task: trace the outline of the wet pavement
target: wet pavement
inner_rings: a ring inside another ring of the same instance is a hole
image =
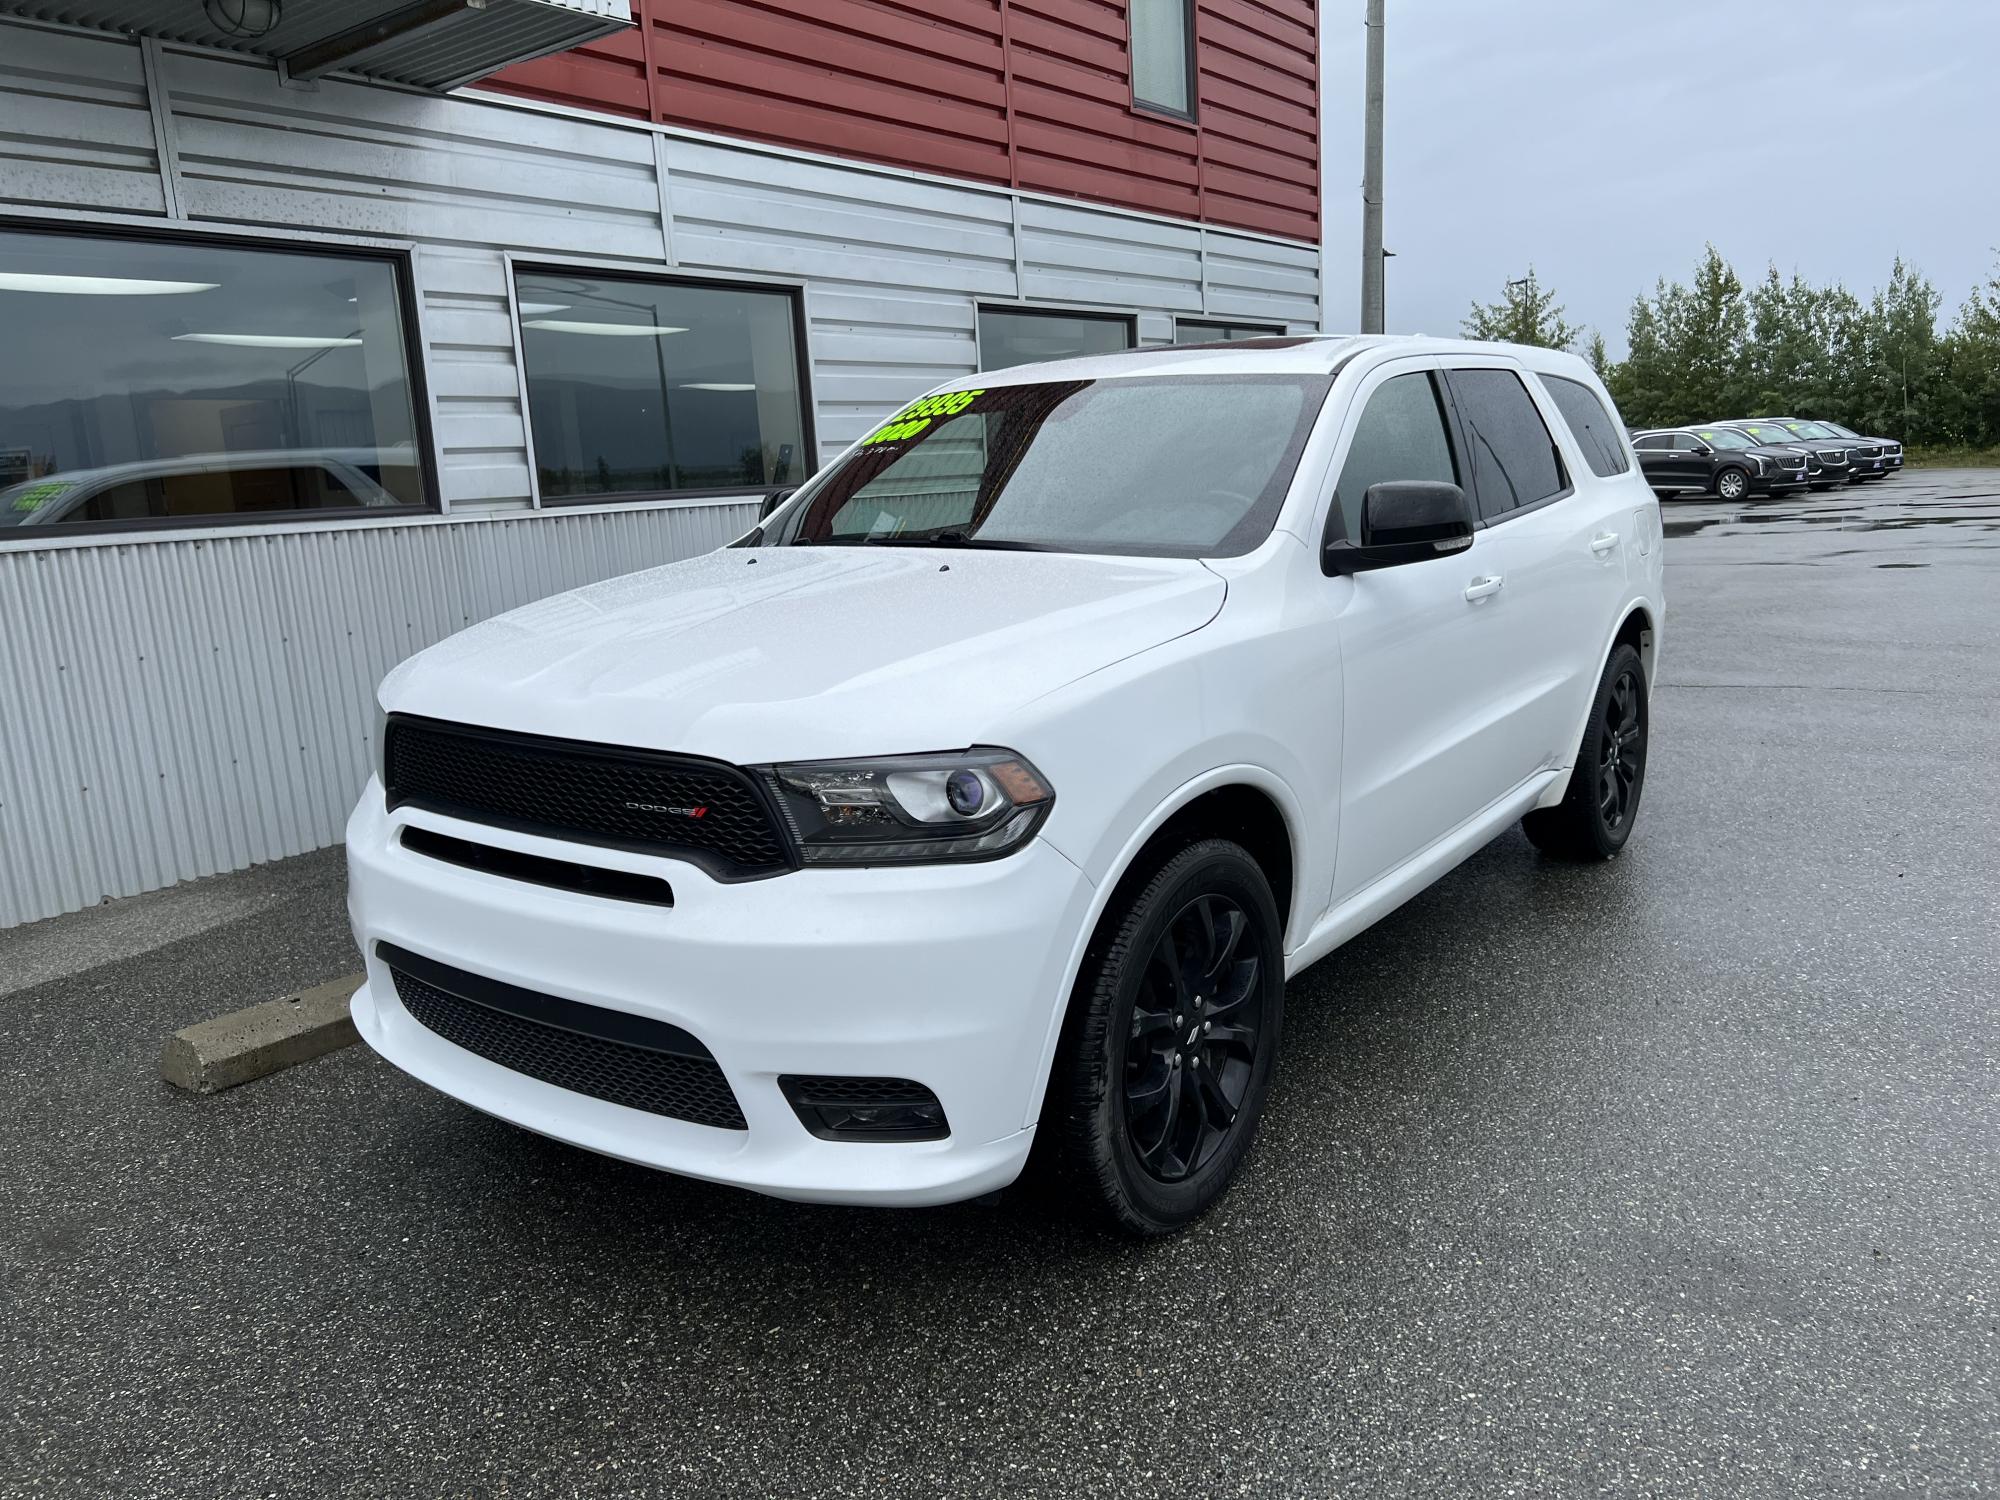
[[[1287,1043],[1267,1124],[1244,1179],[1217,1213],[1177,1240],[1134,1247],[1053,1222],[1031,1196],[915,1214],[805,1208],[653,1175],[522,1134],[423,1089],[358,1048],[210,1100],[177,1097],[151,1076],[158,1038],[178,1025],[351,969],[334,853],[1,936],[0,1083],[0,1495],[1389,1495],[1982,1495],[2000,1488],[2000,656],[2000,473],[1913,473],[1865,490],[1777,502],[1668,504],[1670,614],[1641,827],[1624,859],[1590,870],[1546,863],[1514,832],[1290,986]]]

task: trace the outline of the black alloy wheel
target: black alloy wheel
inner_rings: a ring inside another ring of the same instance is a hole
[[[1224,895],[1203,894],[1186,903],[1166,924],[1146,961],[1132,1010],[1123,1081],[1125,1124],[1141,1167],[1158,1182],[1181,1183],[1215,1158],[1237,1120],[1254,1075],[1261,1030],[1261,969],[1267,958],[1248,937],[1252,923],[1241,906]]]
[[[1163,1235],[1189,1224],[1224,1194],[1254,1142],[1280,1041],[1284,998],[1283,924],[1267,877],[1257,860],[1240,844],[1209,836],[1168,855],[1150,874],[1138,870],[1121,885],[1090,943],[1070,1001],[1030,1165],[1084,1215],[1136,1236]]]
[[[1639,784],[1644,768],[1645,734],[1642,711],[1644,689],[1636,662],[1625,669],[1612,684],[1604,725],[1599,739],[1598,790],[1599,812],[1607,831],[1617,835],[1636,811]]]
[[[1619,854],[1632,834],[1643,790],[1649,741],[1649,703],[1643,664],[1634,646],[1623,642],[1613,649],[1600,681],[1563,800],[1555,806],[1529,812],[1523,820],[1523,829],[1534,846],[1552,857],[1583,861],[1609,860]]]

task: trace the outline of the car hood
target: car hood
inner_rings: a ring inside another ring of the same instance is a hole
[[[1094,671],[1199,628],[1215,617],[1227,592],[1222,579],[1198,561],[1115,558],[968,549],[800,547],[726,550],[553,596],[473,627],[418,654],[391,673],[381,691],[386,709],[521,731],[752,762],[952,749],[993,740],[1007,712]]]

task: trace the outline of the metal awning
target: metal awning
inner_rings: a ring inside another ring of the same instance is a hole
[[[270,59],[299,79],[339,70],[438,92],[469,83],[511,65],[578,45],[632,25],[630,0],[0,0],[0,16],[85,26],[130,35],[217,48]]]

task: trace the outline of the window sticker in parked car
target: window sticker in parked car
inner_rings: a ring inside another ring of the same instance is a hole
[[[74,486],[69,481],[55,480],[29,487],[14,497],[11,509],[20,513],[32,513],[41,509]]]
[[[948,392],[925,398],[900,411],[887,423],[863,439],[861,446],[899,441],[916,436],[925,431],[940,417],[955,417],[966,411],[986,391],[978,389],[969,391]]]

